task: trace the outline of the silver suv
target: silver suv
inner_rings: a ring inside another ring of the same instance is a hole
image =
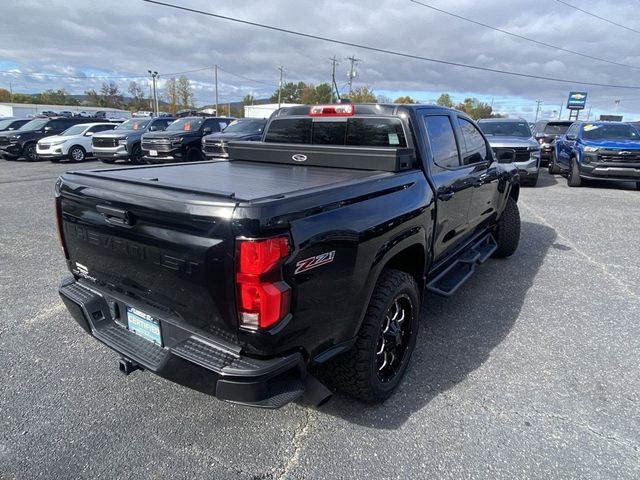
[[[119,125],[113,130],[97,134],[92,137],[92,147],[94,156],[106,163],[112,163],[119,159],[124,160],[128,160],[135,165],[142,161],[141,138],[144,133],[163,130],[176,119],[175,118],[165,117],[158,118],[132,118]]]
[[[482,119],[478,121],[478,125],[489,142],[492,149],[512,149],[515,153],[515,165],[519,171],[522,185],[534,187],[537,183],[540,166],[540,146],[533,136],[528,122],[523,119],[494,118],[490,119]]]

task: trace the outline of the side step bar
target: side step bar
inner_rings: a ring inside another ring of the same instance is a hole
[[[473,274],[477,265],[485,262],[497,248],[497,244],[492,234],[487,234],[474,244],[454,262],[427,284],[427,289],[432,292],[442,296],[449,297],[455,293]]]

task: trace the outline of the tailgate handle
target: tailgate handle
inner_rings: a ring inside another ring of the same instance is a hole
[[[97,205],[96,207],[97,211],[101,213],[105,217],[106,221],[112,224],[122,226],[131,226],[133,223],[132,219],[128,212],[124,210],[102,205]]]

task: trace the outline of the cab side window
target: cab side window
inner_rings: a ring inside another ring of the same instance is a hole
[[[489,150],[483,136],[475,125],[466,119],[458,117],[458,123],[464,142],[463,165],[469,165],[482,162],[489,160]]]
[[[448,115],[432,115],[424,117],[425,124],[427,129],[429,142],[433,156],[434,163],[440,167],[447,169],[458,168],[460,164],[459,152],[452,123]]]

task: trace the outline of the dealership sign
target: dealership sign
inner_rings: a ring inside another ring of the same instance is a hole
[[[568,99],[567,106],[568,110],[580,110],[585,108],[587,96],[587,92],[570,92]]]

